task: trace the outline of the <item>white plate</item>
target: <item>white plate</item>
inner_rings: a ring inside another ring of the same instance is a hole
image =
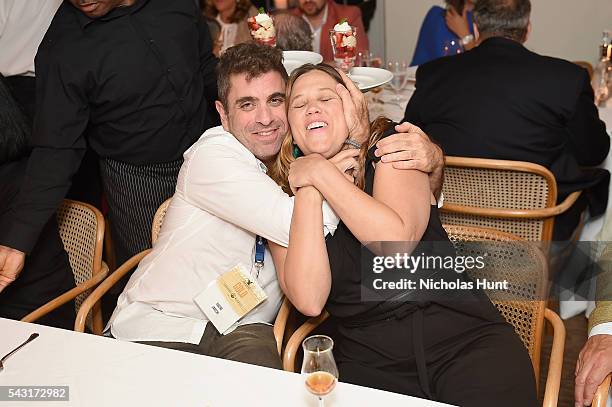
[[[283,63],[288,74],[290,75],[293,70],[307,63],[318,64],[322,62],[324,58],[319,54],[314,52],[308,51],[283,51]]]
[[[392,80],[393,74],[389,71],[381,68],[365,67],[356,67],[351,69],[349,76],[351,80],[356,83],[359,89],[363,92],[365,92],[369,90],[385,84]]]

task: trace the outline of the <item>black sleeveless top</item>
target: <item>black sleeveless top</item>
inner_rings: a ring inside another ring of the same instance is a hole
[[[331,315],[340,319],[350,319],[364,315],[370,315],[377,312],[381,304],[396,296],[392,296],[387,292],[378,297],[372,295],[371,284],[371,264],[366,264],[374,255],[365,249],[344,223],[341,220],[333,236],[327,236],[326,243],[332,277],[331,289],[326,306]],[[440,221],[437,206],[432,204],[428,224],[419,244],[429,248],[429,255],[454,256],[454,249]],[[492,306],[486,308],[483,316],[482,301],[492,305],[482,290],[474,290],[460,295],[476,296],[477,301],[461,301],[462,305],[456,304],[454,300],[449,301],[441,294],[434,294],[439,300],[430,300],[437,303],[452,302],[452,308],[462,308],[462,312],[483,317],[489,320],[499,320],[499,316]],[[372,196],[375,171],[373,163],[379,160],[374,154],[375,146],[368,153],[365,165],[365,192]],[[451,276],[464,281],[470,281],[467,275],[464,273]],[[390,126],[383,138],[395,133],[394,126]],[[416,276],[424,276],[417,271]],[[412,252],[417,253],[418,247]],[[364,301],[364,294],[368,296]]]
[[[341,317],[349,317],[361,314],[375,307],[379,303],[375,301],[363,301],[362,294],[362,273],[363,249],[361,243],[341,220],[333,236],[328,236],[326,243],[332,276],[332,285],[326,308],[333,316]],[[432,205],[428,225],[422,237],[421,241],[432,241],[449,242],[448,237],[439,219],[437,206]],[[374,154],[375,146],[368,153],[365,165],[365,186],[364,191],[369,195],[373,195],[373,188],[375,171],[374,164],[380,160]],[[395,133],[394,126],[390,126],[383,138]]]

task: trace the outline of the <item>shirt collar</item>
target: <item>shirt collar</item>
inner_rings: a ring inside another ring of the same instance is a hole
[[[105,15],[97,19],[93,19],[89,17],[75,7],[71,5],[72,9],[76,14],[78,22],[82,29],[84,29],[90,24],[95,21],[108,21],[130,14],[134,13],[141,9],[149,0],[136,0],[134,4],[130,6],[117,7],[115,8]]]
[[[325,4],[324,12],[320,27],[317,29],[314,28],[310,22],[305,14],[302,14],[302,18],[308,23],[310,27],[312,32],[315,33],[315,31],[321,30],[324,25],[326,24],[328,15],[328,3]]]

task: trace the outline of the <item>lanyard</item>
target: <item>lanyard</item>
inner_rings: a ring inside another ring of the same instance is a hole
[[[265,249],[266,239],[258,235],[257,234],[255,245],[255,267],[257,271],[256,278],[258,278],[261,270],[264,266]]]

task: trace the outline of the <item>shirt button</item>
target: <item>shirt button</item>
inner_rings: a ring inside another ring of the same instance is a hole
[[[167,70],[167,73],[170,73],[171,71],[171,70],[169,67]]]
[[[154,43],[154,40],[153,39],[149,39],[149,43],[152,44]]]

